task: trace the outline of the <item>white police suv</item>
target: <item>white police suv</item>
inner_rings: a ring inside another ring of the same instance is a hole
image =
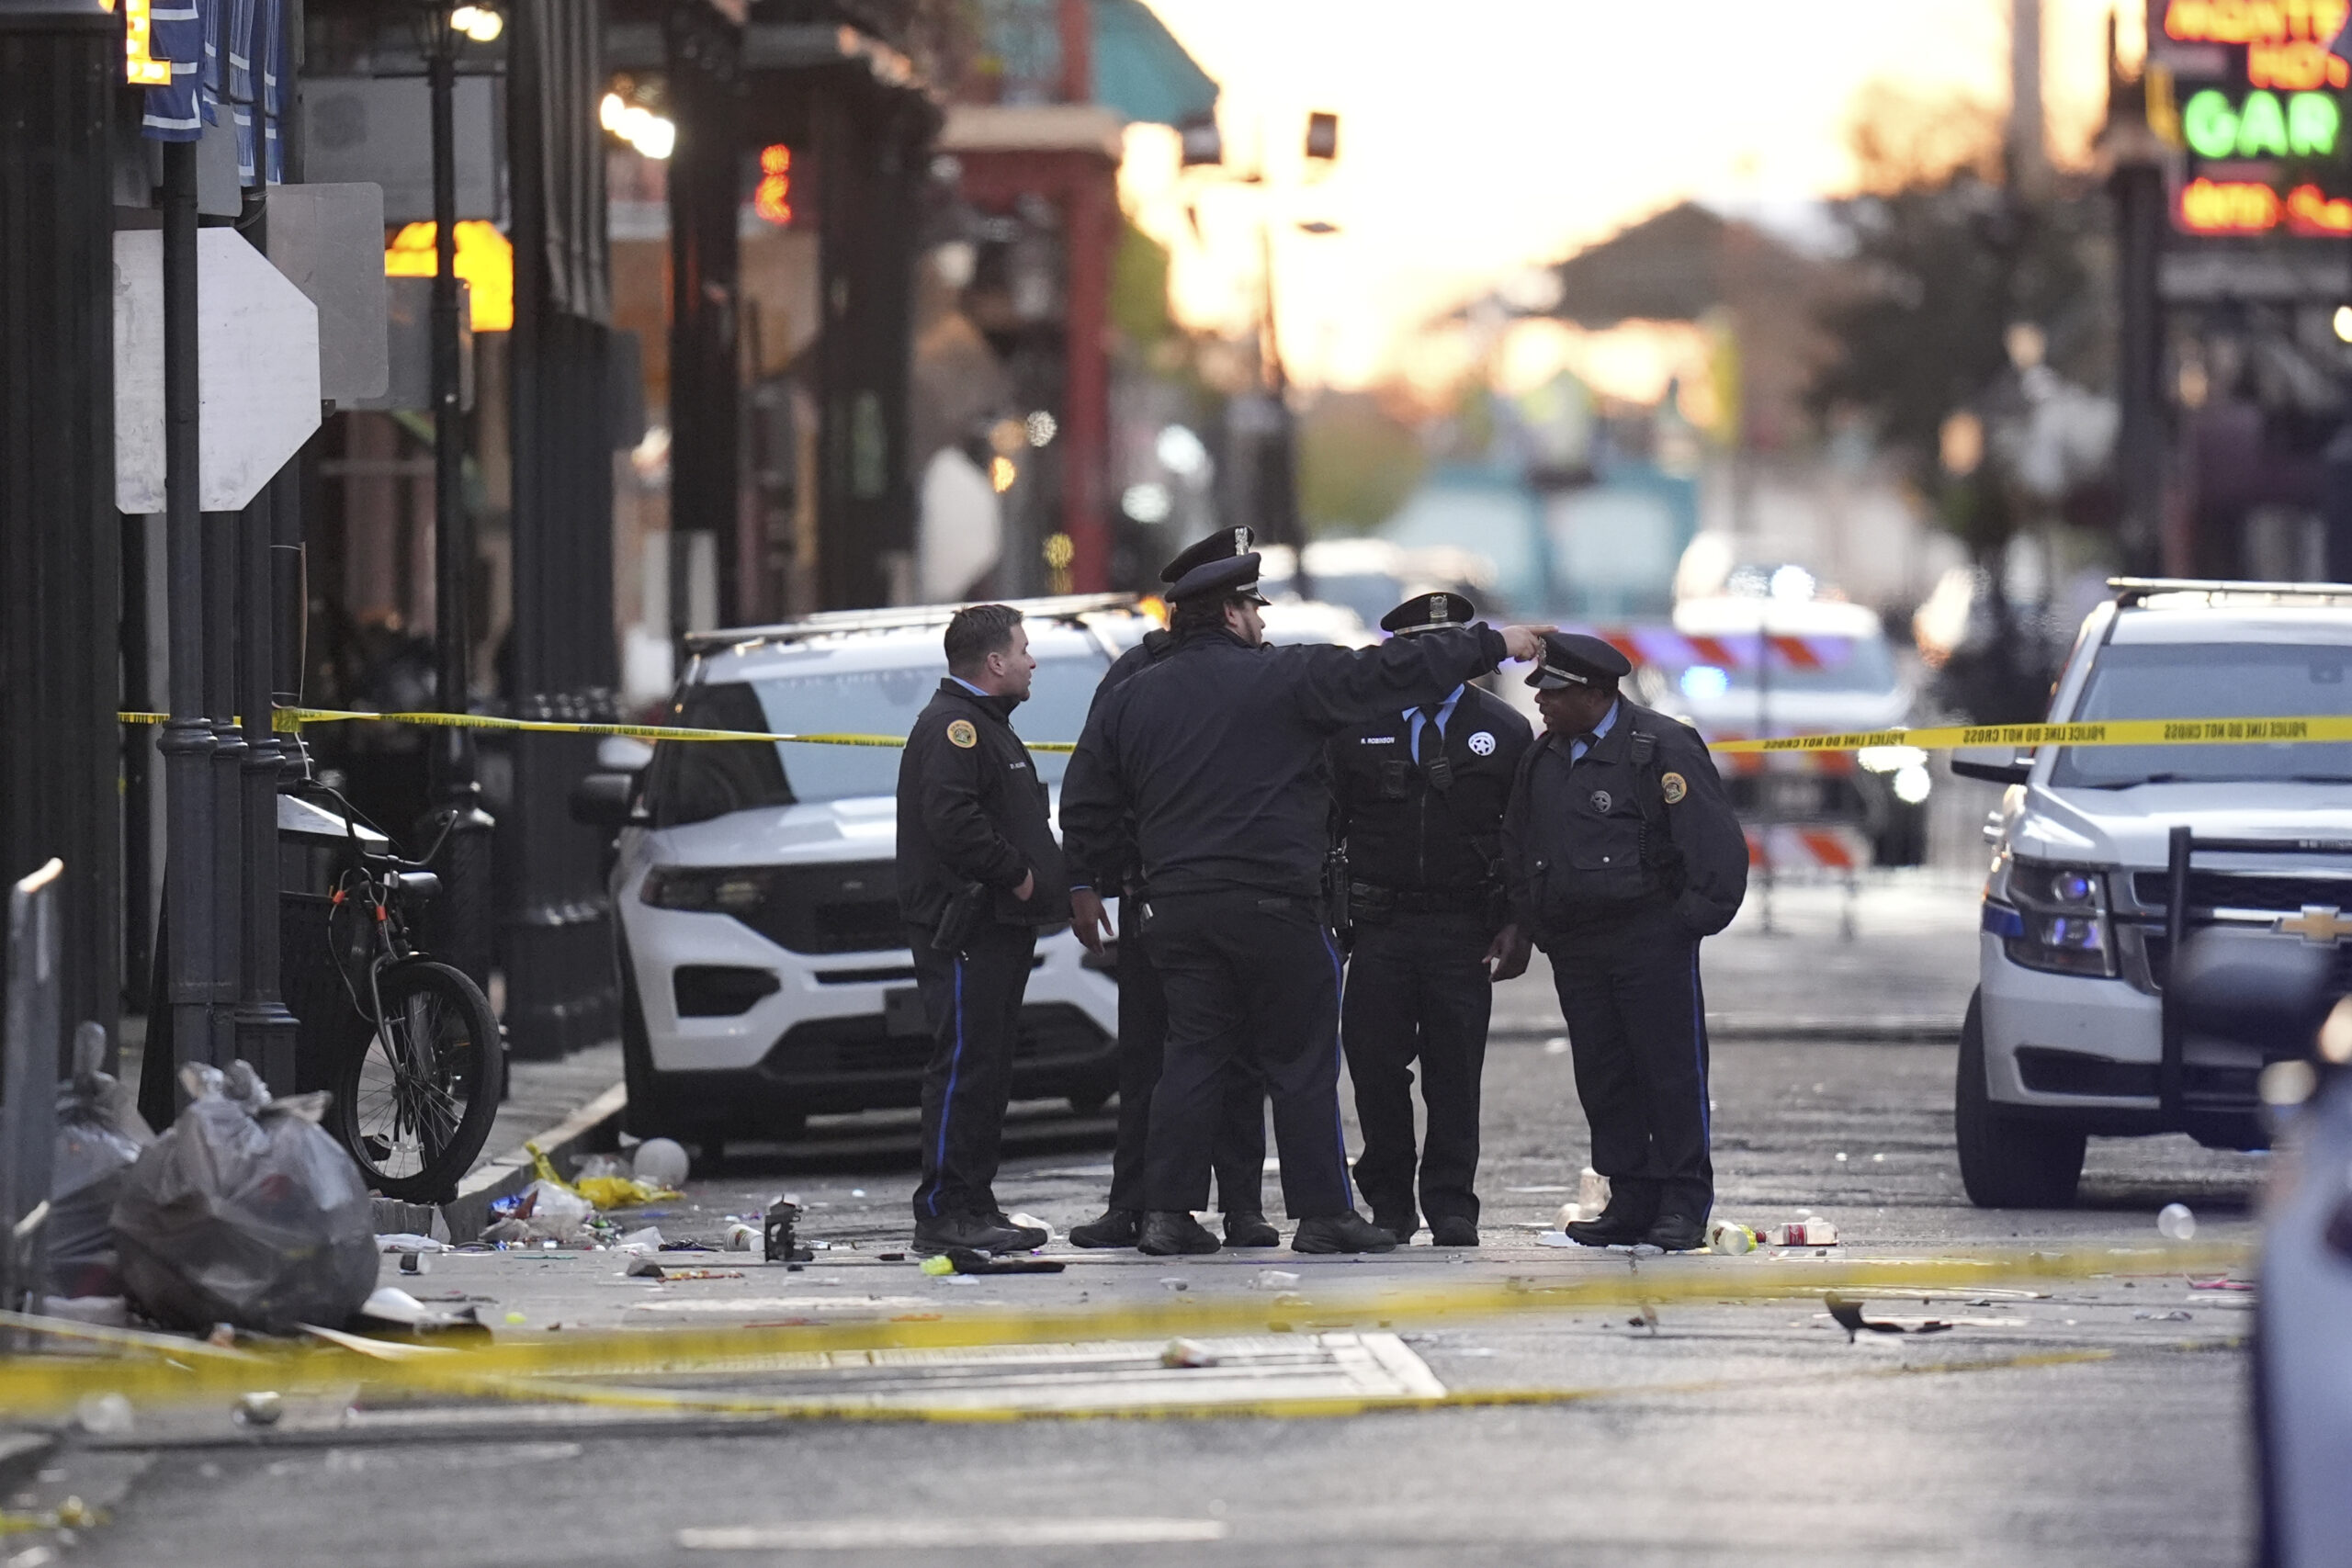
[[[695,1142],[708,1154],[726,1140],[790,1138],[811,1114],[916,1105],[930,1045],[895,889],[897,747],[801,743],[662,742],[637,776],[593,775],[573,797],[576,815],[619,829],[609,885],[618,919],[628,1130]],[[667,722],[685,727],[803,734],[905,735],[945,672],[940,639],[956,605],[820,615],[782,626],[696,635]],[[1014,1099],[1066,1098],[1080,1111],[1097,1109],[1116,1089],[1116,987],[1065,926],[1041,934],[1012,1073]],[[1124,595],[1020,602],[1037,666],[1031,697],[1012,716],[1023,739],[1074,741],[1110,661],[1150,625]],[[1057,796],[1068,753],[1041,751],[1036,767]]]
[[[2340,968],[2352,960],[2352,743],[2265,741],[2245,744],[2048,748],[1998,762],[1955,758],[1955,772],[2011,785],[1985,831],[1997,849],[1983,898],[1979,988],[1964,1018],[1956,1083],[1956,1137],[1966,1191],[1980,1207],[2060,1207],[2074,1201],[2087,1136],[2182,1131],[2216,1148],[2267,1146],[2256,1081],[2267,1063],[2258,1048],[2196,1032],[2165,990],[2169,961],[2193,932],[2218,925],[2328,949]],[[2352,585],[2115,580],[2115,597],[2088,615],[2053,694],[2053,721],[2352,716]]]

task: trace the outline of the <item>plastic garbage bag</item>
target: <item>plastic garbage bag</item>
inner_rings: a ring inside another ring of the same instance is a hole
[[[594,1210],[589,1201],[556,1182],[541,1179],[513,1197],[494,1201],[491,1210],[497,1219],[481,1233],[484,1240],[495,1242],[552,1241],[573,1246],[585,1240]]]
[[[97,1067],[96,1053],[77,1049],[76,1072],[59,1086],[50,1217],[46,1225],[49,1294],[57,1298],[119,1297],[122,1294],[110,1216],[127,1173],[155,1137],[136,1109],[136,1093]]]
[[[125,1179],[112,1216],[124,1284],[142,1312],[167,1326],[199,1327],[223,1321],[252,1329],[282,1334],[300,1324],[341,1325],[365,1302],[375,1286],[379,1263],[369,1196],[358,1167],[318,1123],[327,1099],[321,1093],[275,1100],[247,1064],[239,1062],[226,1073],[204,1064],[184,1067],[181,1080],[193,1098],[175,1122],[141,1156]]]

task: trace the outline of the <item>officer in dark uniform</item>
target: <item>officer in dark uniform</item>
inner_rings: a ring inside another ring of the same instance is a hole
[[[1513,913],[1549,956],[1572,1050],[1579,1096],[1591,1129],[1593,1168],[1611,1179],[1611,1198],[1600,1217],[1566,1227],[1573,1239],[1593,1247],[1646,1242],[1671,1251],[1700,1247],[1713,1197],[1705,1026],[1697,944],[1729,923],[1744,898],[1748,863],[1745,840],[1704,743],[1686,725],[1620,696],[1616,682],[1631,671],[1625,657],[1596,637],[1555,633],[1546,637],[1543,661],[1529,677],[1545,728],[1523,758],[1504,819],[1504,852]]]
[[[1072,889],[1074,928],[1082,942],[1097,953],[1109,929],[1102,897],[1114,888],[1120,893],[1116,947],[1120,1055],[1119,1113],[1108,1207],[1096,1220],[1072,1227],[1069,1239],[1080,1247],[1125,1247],[1137,1244],[1145,1209],[1144,1164],[1151,1099],[1160,1075],[1167,1026],[1166,998],[1136,928],[1141,904],[1130,842],[1125,869],[1109,887]],[[1217,1134],[1212,1162],[1226,1247],[1274,1247],[1281,1237],[1263,1214],[1262,1175],[1265,1146],[1265,1095],[1253,1075],[1237,1069],[1227,1088],[1225,1120]],[[1215,532],[1180,552],[1160,571],[1161,581],[1171,586],[1194,569],[1248,553],[1255,541],[1252,529],[1242,526]],[[1091,705],[1176,647],[1172,632],[1155,628],[1116,660],[1099,685]]]
[[[1046,1232],[1012,1224],[992,1194],[1019,1018],[1039,929],[1069,920],[1068,875],[1048,817],[1048,794],[1009,717],[1029,693],[1035,666],[1018,609],[988,604],[957,611],[944,634],[949,673],[913,726],[903,751],[897,795],[897,868],[899,901],[934,1048],[922,1080],[921,1182],[914,1195],[915,1251],[933,1254],[956,1246],[997,1252],[1044,1246]]]
[[[1330,742],[1336,834],[1347,852],[1352,939],[1340,1030],[1363,1136],[1354,1172],[1377,1224],[1404,1244],[1419,1226],[1415,1203],[1416,1149],[1411,1064],[1419,1061],[1428,1134],[1419,1162],[1419,1197],[1436,1246],[1476,1246],[1479,1093],[1494,981],[1525,972],[1529,946],[1508,919],[1500,866],[1500,821],[1519,762],[1533,739],[1529,722],[1501,700],[1466,682],[1431,703],[1390,713]],[[1435,592],[1408,599],[1382,619],[1382,629],[1405,638],[1472,623],[1476,611],[1461,593]]]
[[[1271,1094],[1286,1209],[1300,1222],[1291,1245],[1301,1252],[1387,1251],[1395,1240],[1355,1213],[1336,1099],[1340,960],[1325,920],[1322,886],[1330,807],[1324,744],[1341,729],[1442,696],[1507,657],[1533,657],[1541,641],[1531,628],[1453,627],[1356,651],[1330,646],[1264,648],[1255,554],[1193,570],[1171,590],[1175,649],[1103,697],[1088,722],[1063,784],[1062,822],[1075,882],[1096,887],[1130,831],[1143,879],[1139,916],[1143,942],[1168,995],[1169,1024],[1163,1072],[1152,1101],[1146,1160],[1146,1213],[1139,1246],[1152,1255],[1215,1251],[1219,1244],[1190,1213],[1204,1203],[1233,1062],[1255,1065]]]

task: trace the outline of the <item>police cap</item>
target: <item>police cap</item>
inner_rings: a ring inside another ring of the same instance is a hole
[[[1254,531],[1246,525],[1215,531],[1186,547],[1168,562],[1159,572],[1160,581],[1176,584],[1199,567],[1238,557],[1251,550],[1255,540]]]
[[[1170,587],[1166,596],[1174,603],[1208,597],[1243,596],[1261,604],[1267,602],[1258,593],[1261,557],[1252,551],[1194,567]]]
[[[1413,596],[1391,610],[1379,622],[1381,629],[1396,636],[1471,624],[1477,613],[1471,600],[1459,592],[1437,592]]]
[[[1555,632],[1544,635],[1543,654],[1537,667],[1526,677],[1526,684],[1541,690],[1608,685],[1631,673],[1632,665],[1623,653],[1603,639],[1585,634]]]

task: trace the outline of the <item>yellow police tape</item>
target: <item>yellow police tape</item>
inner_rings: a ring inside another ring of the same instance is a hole
[[[2091,747],[2204,745],[2352,741],[2352,716],[2312,716],[2297,717],[2193,718],[1983,726],[1947,726],[1711,741],[1709,750],[1721,754],[1845,751],[1893,747],[1935,750],[1989,747],[2027,749],[2048,745]],[[298,708],[277,709],[273,728],[288,733],[313,723],[372,722],[514,732],[627,737],[652,741],[757,741],[873,747],[902,747],[906,738],[878,734],[760,732],[651,725],[517,719],[486,715]],[[118,716],[122,724],[165,724],[169,715],[125,711]],[[1032,751],[1070,752],[1074,741],[1028,741]]]
[[[1983,1290],[2002,1281],[2055,1282],[2105,1276],[2197,1277],[2244,1269],[2246,1248],[2207,1246],[2057,1253],[2013,1249],[1957,1258],[1831,1261],[1627,1258],[1627,1269],[1594,1277],[1615,1255],[1559,1276],[1324,1295],[1242,1293],[1123,1305],[1038,1311],[914,1312],[885,1319],[729,1328],[566,1334],[458,1350],[383,1345],[388,1359],[328,1347],[226,1350],[200,1342],[0,1313],[0,1325],[118,1351],[108,1359],[20,1356],[0,1359],[0,1411],[62,1411],[96,1393],[167,1402],[363,1382],[373,1387],[514,1397],[523,1382],[535,1398],[566,1397],[535,1380],[754,1371],[763,1357],[890,1348],[951,1348],[1157,1338],[1224,1333],[1317,1332],[1642,1305],[1729,1304],[1824,1295],[1882,1296]],[[836,1311],[855,1312],[862,1303],[847,1295]]]

